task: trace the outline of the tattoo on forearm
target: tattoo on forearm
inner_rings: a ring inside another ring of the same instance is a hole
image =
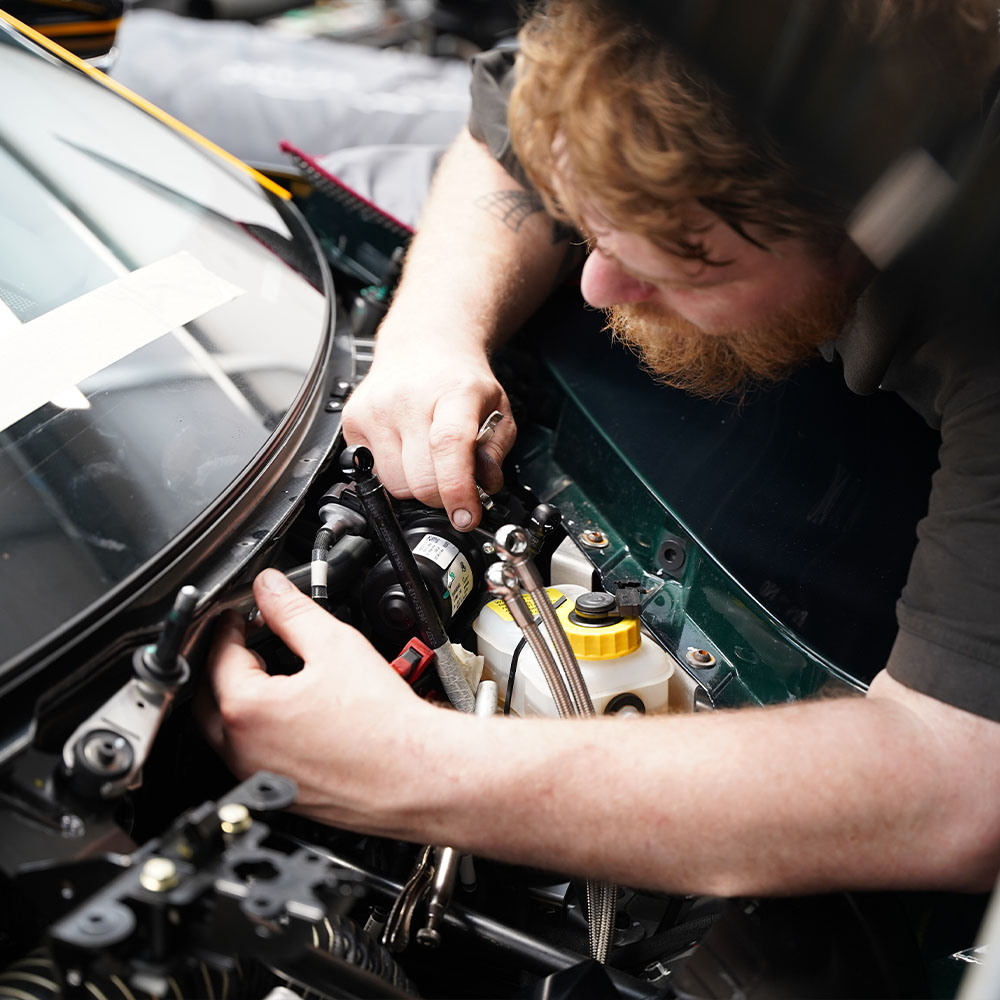
[[[536,213],[544,211],[542,200],[534,193],[521,190],[506,190],[491,192],[476,199],[476,205],[499,220],[514,232],[518,232],[527,218]]]

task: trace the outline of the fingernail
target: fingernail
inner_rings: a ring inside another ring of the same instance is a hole
[[[463,529],[469,527],[472,522],[472,516],[469,511],[462,509],[457,509],[452,514],[451,519],[456,528]]]
[[[293,586],[284,574],[274,569],[266,569],[257,578],[263,590],[273,594],[279,594],[284,593],[293,588]]]

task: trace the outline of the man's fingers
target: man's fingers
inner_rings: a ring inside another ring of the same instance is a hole
[[[485,447],[476,448],[475,459],[475,477],[478,484],[488,493],[495,493],[500,490],[503,484],[503,475],[500,467]]]
[[[300,591],[281,573],[274,569],[266,569],[254,581],[255,597],[271,629],[288,647],[305,661],[329,661],[334,658],[338,643],[350,642],[350,636],[357,636],[353,629],[337,620]]]
[[[426,427],[421,433],[404,435],[402,443],[402,448],[400,457],[403,475],[406,481],[410,495],[429,506],[441,507],[442,503],[429,446]],[[389,488],[390,493],[396,494]]]
[[[453,524],[461,530],[471,529],[480,520],[481,508],[475,481],[475,439],[479,429],[482,400],[472,395],[463,393],[445,397],[439,400],[435,409],[429,440],[434,473],[442,502]]]
[[[259,657],[247,649],[245,643],[245,628],[239,616],[233,612],[228,612],[218,619],[208,660],[211,686],[217,702],[222,691],[248,684],[267,676]]]
[[[489,493],[497,492],[503,485],[502,463],[516,440],[516,427],[505,399],[501,408],[505,415],[496,425],[492,437],[484,444],[477,447],[475,454],[476,481]]]

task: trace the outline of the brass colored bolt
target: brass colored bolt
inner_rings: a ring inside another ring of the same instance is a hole
[[[176,866],[171,859],[162,857],[150,857],[144,864],[139,877],[140,884],[149,891],[156,892],[165,892],[176,886],[180,880]]]
[[[224,834],[240,834],[249,830],[252,825],[252,818],[247,807],[241,803],[228,803],[219,807],[217,814]]]

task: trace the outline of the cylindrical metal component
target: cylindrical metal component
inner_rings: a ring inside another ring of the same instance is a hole
[[[436,848],[435,855],[435,872],[427,904],[427,923],[417,932],[417,942],[429,947],[437,947],[440,943],[439,928],[452,898],[459,867],[461,855],[453,847]]]
[[[466,892],[471,893],[475,891],[477,887],[477,878],[474,857],[469,854],[464,854],[461,859],[459,869],[459,877],[462,883],[463,888]]]
[[[251,828],[253,821],[249,810],[243,803],[226,803],[218,808],[217,814],[222,832],[228,835],[235,835],[243,833]]]
[[[551,638],[566,678],[570,693],[577,715],[584,717],[593,717],[595,712],[591,698],[570,643],[559,621],[554,608],[544,588],[540,586],[536,590],[529,591],[537,606],[544,625]]]
[[[496,681],[488,680],[481,680],[476,692],[475,714],[480,717],[489,717],[496,714],[499,701],[499,690]]]
[[[146,889],[152,892],[163,892],[168,891],[179,884],[180,878],[175,864],[171,859],[163,857],[150,857],[144,864],[139,876],[140,884]]]
[[[192,620],[197,603],[201,596],[199,591],[193,586],[183,586],[178,594],[173,606],[164,623],[155,645],[149,652],[146,663],[155,674],[170,674],[174,672],[185,634]]]

